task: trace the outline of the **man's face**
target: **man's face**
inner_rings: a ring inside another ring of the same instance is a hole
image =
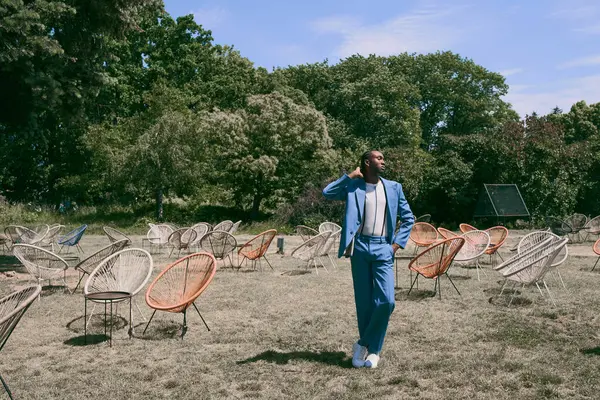
[[[378,151],[373,151],[371,153],[367,164],[370,170],[378,174],[382,174],[385,169],[385,164],[384,157],[382,153]]]

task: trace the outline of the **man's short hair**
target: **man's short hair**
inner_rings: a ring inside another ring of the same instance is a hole
[[[363,153],[360,160],[360,168],[363,174],[366,167],[366,161],[369,160],[370,157],[374,150],[370,150]]]

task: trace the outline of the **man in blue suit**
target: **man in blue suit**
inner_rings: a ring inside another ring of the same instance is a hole
[[[384,155],[378,151],[368,151],[361,158],[361,166],[328,185],[322,192],[327,199],[345,200],[346,205],[338,255],[350,255],[359,335],[359,339],[353,346],[353,367],[376,368],[380,359],[379,354],[383,345],[389,319],[395,307],[394,288],[393,257],[396,250],[405,247],[414,222],[414,217],[403,193],[401,184],[379,177],[385,169]],[[398,216],[402,222],[398,234],[394,232]]]

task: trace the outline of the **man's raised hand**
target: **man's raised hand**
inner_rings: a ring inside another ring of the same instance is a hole
[[[349,174],[347,175],[352,179],[359,178],[363,178],[363,175],[360,169],[360,167],[357,167],[356,169]]]

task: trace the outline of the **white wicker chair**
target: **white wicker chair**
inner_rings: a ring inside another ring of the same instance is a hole
[[[168,241],[171,248],[169,255],[169,258],[175,249],[179,250],[178,251],[178,256],[181,252],[181,250],[189,250],[192,244],[195,240],[197,236],[197,232],[190,228],[181,228],[176,230],[169,236]]]
[[[303,225],[300,225],[296,226],[296,233],[301,236],[301,238],[304,242],[313,237],[319,234],[320,233],[316,230],[307,226]]]
[[[147,233],[147,239],[151,246],[156,247],[160,250],[162,248],[167,246],[169,237],[173,233],[173,229],[170,225],[162,224],[153,224],[149,223],[150,230]]]
[[[199,244],[200,249],[210,253],[218,260],[223,260],[223,265],[227,257],[230,261],[230,266],[233,267],[233,252],[237,247],[237,241],[234,236],[224,231],[213,230],[205,234],[200,241]]]
[[[330,232],[330,235],[320,248],[317,255],[317,258],[323,267],[327,270],[325,266],[320,259],[320,257],[327,257],[334,268],[338,268],[336,264],[330,253],[332,249],[335,249],[335,245],[339,239],[341,233],[341,229]]]
[[[190,228],[196,232],[196,238],[190,243],[190,247],[192,247],[197,246],[199,242],[205,234],[209,232],[212,228],[210,224],[203,222],[201,222],[194,225]]]
[[[240,220],[236,222],[235,222],[229,230],[228,232],[233,235],[238,229],[242,221]]]
[[[100,263],[113,254],[123,249],[129,245],[128,239],[124,239],[110,244],[100,249],[93,254],[78,263],[74,268],[80,274],[79,280],[76,286],[73,290],[73,294],[77,290],[82,280],[86,275],[89,276]]]
[[[56,254],[37,246],[25,244],[15,244],[12,249],[14,255],[21,261],[31,276],[41,285],[44,280],[59,279],[63,281],[65,288],[69,291],[66,281],[66,272],[68,265],[66,261]]]
[[[517,248],[517,253],[523,253],[527,251],[548,238],[551,238],[553,243],[558,242],[563,238],[549,231],[535,231],[524,236],[519,242]],[[566,289],[565,285],[559,270],[557,267],[565,262],[568,257],[568,247],[566,244],[561,250],[552,263],[550,269],[556,273],[560,280],[564,289]]]
[[[341,230],[341,226],[338,225],[338,224],[331,222],[328,221],[321,223],[319,227],[319,233],[324,233],[322,232],[329,231],[334,232],[338,230]]]
[[[508,282],[513,282],[514,292],[508,305],[512,304],[516,291],[517,284],[523,288],[526,286],[535,285],[538,289],[541,295],[544,296],[540,286],[540,282],[544,285],[553,304],[556,304],[547,285],[544,280],[545,275],[550,269],[553,261],[567,243],[568,239],[562,239],[558,242],[554,242],[552,237],[547,239],[535,245],[527,251],[522,253],[518,253],[498,266],[493,268],[500,272],[505,279],[505,283],[502,287],[501,294],[502,294]]]
[[[489,246],[490,242],[490,237],[487,232],[479,230],[472,230],[464,233],[459,236],[465,239],[465,243],[454,258],[454,262],[464,265],[474,261],[477,272],[478,282],[480,278],[479,270],[486,274],[479,264],[479,259],[485,252]]]
[[[50,247],[51,251],[54,252],[54,245],[57,244],[57,241],[62,229],[64,228],[64,225],[57,224],[50,226],[48,232],[38,244],[39,247]]]
[[[0,299],[0,351],[1,351],[17,325],[21,318],[34,301],[39,295],[41,291],[41,286],[35,285],[20,290],[12,293]],[[10,399],[13,399],[11,391],[0,374],[0,379]]]
[[[291,256],[295,258],[307,262],[306,267],[310,268],[311,264],[313,264],[315,268],[316,273],[318,274],[318,269],[317,265],[316,260],[320,253],[321,249],[324,245],[329,237],[333,233],[330,231],[325,231],[309,239],[299,246],[292,251]]]
[[[126,240],[128,246],[132,244],[132,240],[122,232],[116,229],[109,226],[104,226],[103,229],[104,232],[111,243],[114,243],[122,240]]]
[[[222,231],[229,232],[233,226],[235,224],[230,220],[224,220],[213,227],[212,231]]]
[[[129,248],[117,252],[106,258],[91,272],[84,286],[84,295],[88,295],[92,293],[117,291],[129,293],[132,298],[142,290],[148,281],[153,271],[153,260],[150,254],[145,250],[137,248]],[[130,313],[130,324],[129,335],[131,336],[133,332],[133,317]],[[136,302],[135,304],[140,314],[145,322],[145,318]],[[92,309],[89,319],[85,322],[87,326],[92,317],[94,309]]]

